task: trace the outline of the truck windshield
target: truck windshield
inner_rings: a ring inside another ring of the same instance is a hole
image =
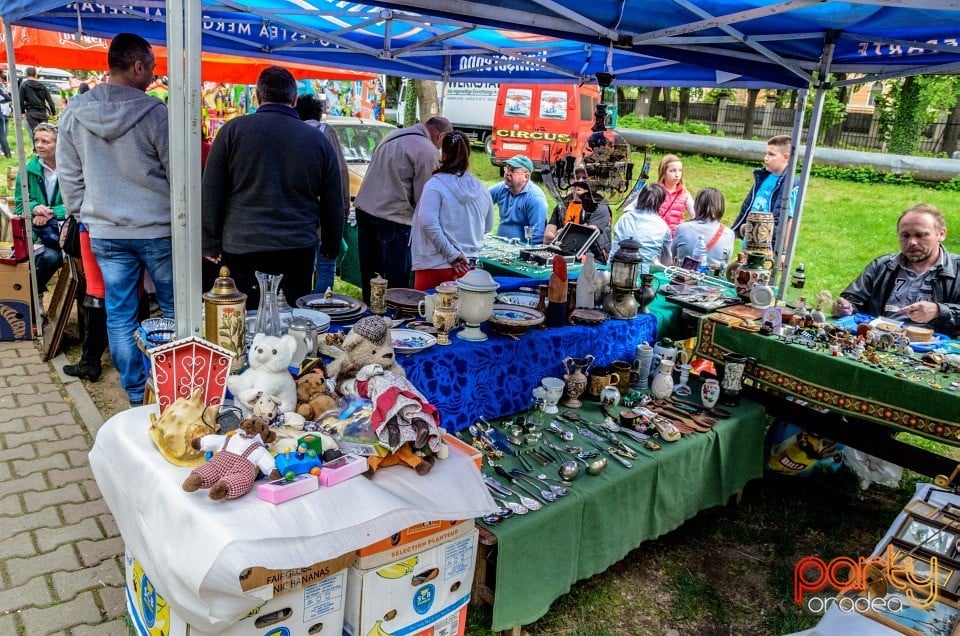
[[[334,127],[339,138],[345,160],[349,163],[370,163],[373,151],[377,144],[395,128],[384,126],[338,124]]]

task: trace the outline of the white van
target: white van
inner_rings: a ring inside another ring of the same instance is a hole
[[[499,84],[487,83],[449,82],[445,83],[437,81],[436,85],[441,115],[449,119],[454,128],[465,133],[473,140],[484,143],[488,155],[491,151],[491,136],[499,89]],[[402,82],[400,90],[396,117],[399,122],[406,96],[406,82]],[[418,106],[417,119],[420,119]]]

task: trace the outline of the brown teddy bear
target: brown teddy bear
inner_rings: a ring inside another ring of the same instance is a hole
[[[338,407],[336,399],[332,396],[328,385],[323,375],[319,373],[308,373],[296,380],[297,407],[295,411],[309,421],[316,421],[324,412]]]
[[[193,492],[201,488],[210,488],[209,496],[212,500],[233,499],[242,496],[251,490],[258,468],[272,479],[281,478],[274,459],[265,446],[275,440],[275,434],[266,420],[257,417],[241,420],[236,434],[228,435],[213,434],[193,439],[190,445],[197,451],[217,451],[208,463],[194,469],[181,486],[186,492]]]

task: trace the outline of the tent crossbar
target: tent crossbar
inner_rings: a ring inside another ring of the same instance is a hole
[[[792,62],[781,56],[742,32],[727,24],[719,24],[718,27],[746,46],[810,83],[814,82],[813,76],[802,69]],[[707,11],[703,10],[688,0],[673,0],[673,2],[704,18],[714,18]]]
[[[640,34],[632,34],[632,44],[646,44],[650,40],[669,36],[682,35],[712,28],[722,28],[728,25],[773,15],[777,15],[784,12],[803,8],[810,5],[821,4],[821,0],[789,0],[780,3],[721,16],[701,15],[695,11],[691,12],[703,18],[699,21]],[[673,0],[674,3],[689,9],[686,5],[678,0]]]
[[[574,21],[545,15],[531,14],[523,10],[511,9],[503,6],[497,8],[497,16],[501,21],[521,25],[528,25],[537,30],[544,30],[556,33],[575,34],[581,37],[595,37],[597,33]],[[485,7],[481,4],[467,0],[444,0],[444,10],[449,13],[480,22],[489,17]],[[430,0],[408,0],[404,5],[422,11],[429,10],[435,7],[435,3]]]
[[[620,34],[617,30],[610,29],[601,24],[587,18],[583,15],[558,3],[553,0],[532,0],[532,2],[552,12],[580,25],[590,29],[599,35],[613,41],[618,41],[620,38]]]
[[[397,49],[393,51],[395,56],[401,56],[433,45],[442,42],[458,37],[473,30],[473,27],[463,27],[454,31],[438,34],[432,38]]]
[[[727,35],[718,35],[716,36],[700,36],[666,37],[643,42],[646,45],[709,44],[719,45],[735,43],[740,41]],[[750,35],[751,40],[755,42],[765,42],[769,41],[778,42],[784,39],[784,34],[765,34],[763,35]],[[790,40],[798,40],[821,39],[823,33],[811,32],[806,33],[790,34]]]

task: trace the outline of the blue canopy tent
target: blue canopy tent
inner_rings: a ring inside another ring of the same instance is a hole
[[[199,50],[204,50],[287,61],[321,62],[350,69],[371,70],[424,79],[488,82],[511,81],[549,83],[592,81],[597,71],[614,74],[616,84],[817,89],[801,183],[806,183],[829,72],[853,72],[874,75],[845,83],[913,74],[954,72],[960,65],[957,35],[960,25],[960,4],[911,0],[847,2],[824,0],[680,0],[658,5],[630,0],[415,0],[361,4],[328,0],[186,0],[135,0],[64,4],[56,0],[0,0],[0,17],[6,23],[107,37],[123,31],[137,32],[156,44],[167,44],[170,57],[171,150],[182,159],[171,173],[176,271],[177,285],[178,335],[199,334],[200,294],[199,269],[188,264],[199,261],[199,126],[192,114],[199,111]],[[803,197],[802,190],[788,249],[786,271],[795,241]],[[803,111],[798,109],[794,139],[799,139]]]

